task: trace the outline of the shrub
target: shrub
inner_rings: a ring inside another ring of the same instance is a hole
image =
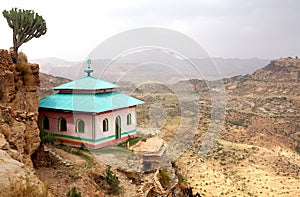
[[[186,186],[188,185],[188,182],[186,178],[181,174],[179,174],[178,179],[179,179],[179,183],[181,183]]]
[[[167,170],[165,169],[161,170],[160,171],[160,175],[159,180],[163,187],[166,188],[168,187],[171,181],[171,179]]]
[[[21,52],[19,52],[18,55],[18,62],[22,62],[27,63],[28,61],[28,59],[25,53]]]
[[[29,63],[23,62],[18,62],[16,65],[16,67],[17,71],[21,72],[23,76],[24,80],[24,84],[27,86],[31,86],[35,85],[35,78],[30,67],[31,66],[27,64]]]
[[[54,134],[50,132],[42,131],[40,133],[41,143],[44,144],[48,144],[46,143],[50,144],[54,144],[54,143],[56,140],[56,138]]]
[[[76,187],[72,187],[70,191],[67,193],[67,197],[81,197],[81,193],[79,191],[78,192]]]
[[[112,194],[119,194],[121,189],[119,185],[120,183],[120,182],[117,176],[111,171],[111,167],[109,165],[108,167],[105,174],[105,178],[107,182],[110,186]]]

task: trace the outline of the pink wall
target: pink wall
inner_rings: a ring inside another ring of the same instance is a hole
[[[50,125],[49,131],[51,131],[55,133],[56,134],[66,135],[78,137],[87,138],[92,139],[92,114],[75,113],[69,112],[60,112],[48,111],[40,110],[39,115],[39,122],[43,116],[47,116],[49,120],[49,127]],[[77,119],[82,119],[85,123],[85,133],[76,133],[75,130],[75,124]],[[62,117],[65,118],[67,123],[67,131],[59,131],[58,128],[58,119]],[[39,124],[40,126],[40,121]]]
[[[50,126],[49,131],[53,132],[56,134],[85,138],[89,139],[93,139],[92,132],[93,122],[92,124],[92,119],[95,118],[94,127],[95,131],[94,135],[95,139],[99,139],[115,135],[115,120],[117,116],[121,116],[121,133],[131,131],[136,129],[136,107],[132,107],[113,111],[107,113],[103,113],[96,115],[89,113],[82,113],[62,112],[48,111],[44,110],[40,110],[39,115],[39,124],[40,126],[40,121],[43,116],[47,116],[49,120]],[[79,133],[75,132],[75,122],[80,119],[84,121],[85,125],[85,133]],[[65,118],[67,123],[67,131],[58,131],[58,119],[62,117]],[[109,123],[109,130],[103,133],[103,128],[102,123],[105,118],[107,118]],[[130,125],[127,125],[127,114],[130,113],[132,121]],[[100,143],[104,142],[108,140],[113,140],[116,138],[114,137],[101,142]],[[123,137],[128,135],[128,134],[120,136]],[[135,132],[131,134],[136,134]]]
[[[95,133],[96,139],[101,139],[99,138],[107,137],[113,135],[115,135],[115,120],[117,116],[120,116],[121,118],[121,130],[122,134],[124,132],[131,131],[136,129],[136,114],[135,107],[131,107],[131,108],[122,109],[118,110],[115,110],[109,113],[105,113],[97,115],[95,119],[95,128],[96,126]],[[105,118],[107,118],[109,123],[109,130],[105,132],[103,132],[103,128],[102,123]],[[131,125],[127,125],[127,114],[130,113],[131,113],[132,121]]]

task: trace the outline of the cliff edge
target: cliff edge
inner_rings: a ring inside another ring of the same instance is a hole
[[[6,50],[0,50],[0,155],[2,155],[0,159],[0,174],[1,178],[0,183],[0,192],[1,196],[9,195],[14,196],[14,194],[8,192],[16,192],[19,190],[15,186],[21,187],[25,186],[28,190],[29,185],[34,185],[34,187],[41,191],[37,185],[41,186],[43,185],[33,173],[31,155],[36,151],[40,144],[39,130],[38,128],[37,121],[39,101],[39,97],[37,91],[39,88],[39,64],[31,64],[27,62],[27,58],[24,53],[19,53],[19,59],[18,63],[14,64],[11,57],[11,53]],[[29,179],[31,183],[27,183]]]

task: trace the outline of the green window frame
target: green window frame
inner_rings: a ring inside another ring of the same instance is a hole
[[[64,117],[60,117],[58,120],[58,131],[62,131],[63,132],[67,131],[67,122],[65,118]]]
[[[131,113],[128,113],[127,116],[127,125],[131,125],[132,123],[132,117]]]
[[[107,118],[105,118],[104,120],[103,118],[102,124],[103,132],[105,132],[109,131],[109,124],[107,123],[109,123]]]
[[[76,121],[75,130],[76,133],[84,133],[85,131],[85,124],[83,120],[80,119]]]

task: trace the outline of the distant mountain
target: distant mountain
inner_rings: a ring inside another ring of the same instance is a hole
[[[228,92],[232,92],[237,95],[242,95],[245,97],[248,95],[258,95],[261,97],[266,97],[267,95],[271,95],[278,96],[276,95],[287,96],[299,96],[300,94],[299,88],[300,78],[300,60],[298,59],[285,58],[271,61],[268,65],[258,70],[251,74],[240,76],[233,77],[229,79],[225,79],[225,83],[230,86]]]
[[[91,67],[94,71],[93,76],[110,81],[132,81],[137,83],[141,83],[147,81],[175,82],[192,78],[202,79],[200,78],[213,79],[223,77],[230,77],[239,75],[243,75],[251,73],[267,64],[270,60],[254,58],[246,59],[232,58],[228,59],[222,58],[216,58],[190,59],[191,62],[183,59],[174,58],[174,54],[158,55],[152,53],[151,55],[136,55],[136,57],[127,57],[111,61],[107,59],[93,59]],[[87,67],[84,61],[71,62],[56,58],[45,58],[43,59],[36,59],[31,61],[39,64],[41,72],[52,75],[71,79],[75,79],[84,76],[83,70]],[[192,61],[194,65],[191,64]]]
[[[46,58],[34,59],[28,61],[39,64],[40,68],[40,71],[44,73],[50,74],[54,71],[52,70],[57,70],[59,73],[59,71],[61,68],[65,68],[72,67],[78,63],[61,59],[54,57],[48,57],[50,58]],[[55,74],[55,76],[60,76],[59,74]]]
[[[53,94],[56,92],[52,89],[55,87],[60,85],[64,83],[70,82],[71,80],[61,77],[55,77],[51,75],[49,75],[41,72],[39,73],[40,83],[40,87],[38,91],[40,99]]]

